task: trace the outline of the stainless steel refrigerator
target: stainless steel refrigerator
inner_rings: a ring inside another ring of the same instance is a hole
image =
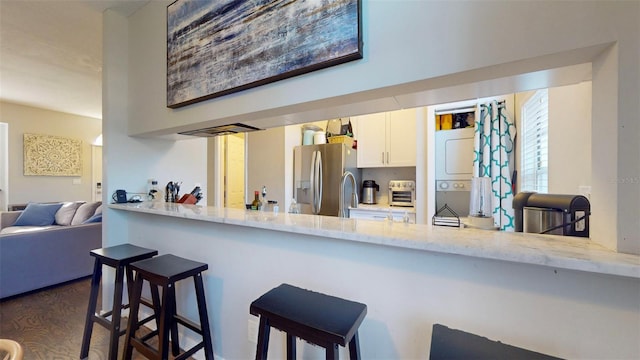
[[[358,191],[361,185],[360,171],[357,167],[355,150],[341,143],[337,144],[307,145],[294,147],[294,194],[301,213],[334,216],[338,216],[339,212],[340,186],[342,176],[345,171],[350,171],[355,176]],[[351,181],[346,181],[345,188],[345,210],[350,204],[352,190]]]

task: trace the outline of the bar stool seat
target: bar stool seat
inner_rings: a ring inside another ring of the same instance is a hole
[[[207,360],[214,359],[212,342],[207,313],[202,273],[209,268],[207,264],[185,259],[171,254],[167,254],[133,263],[129,265],[136,274],[131,300],[130,314],[125,343],[124,359],[131,359],[134,348],[148,359],[168,359],[169,339],[171,339],[171,348],[175,360],[185,359],[192,355],[199,350],[203,349]],[[162,298],[160,302],[154,299],[154,303],[159,309],[159,322],[158,329],[147,334],[138,336],[137,332],[141,325],[138,319],[138,315],[142,286],[145,279],[153,287],[162,287]],[[200,324],[195,323],[177,313],[175,284],[179,281],[193,276]],[[178,323],[202,336],[202,341],[180,354],[178,334]],[[151,338],[158,337],[158,345],[156,349],[147,343]]]
[[[91,284],[90,297],[87,312],[80,355],[81,359],[87,358],[89,351],[94,322],[110,330],[110,345],[108,358],[113,360],[117,359],[119,337],[125,334],[126,329],[121,329],[121,311],[130,307],[130,301],[123,305],[123,281],[126,272],[128,294],[131,295],[134,280],[132,271],[129,266],[132,262],[150,258],[158,254],[157,250],[145,248],[130,244],[124,244],[115,246],[96,249],[90,251],[90,255],[95,257],[94,268]],[[112,310],[101,314],[96,314],[97,301],[102,275],[102,268],[103,264],[116,269]],[[157,290],[152,290],[152,296],[158,296]],[[151,305],[146,299],[142,304]],[[148,317],[144,321],[149,321],[154,317]]]
[[[343,346],[349,345],[350,359],[360,359],[359,343],[357,331],[367,312],[367,305],[303,289],[287,284],[281,284],[251,303],[250,308],[250,313],[260,318],[256,359],[267,359],[270,327],[274,327],[287,333],[287,359],[296,359],[296,336],[326,349],[326,359],[338,359],[338,345]]]

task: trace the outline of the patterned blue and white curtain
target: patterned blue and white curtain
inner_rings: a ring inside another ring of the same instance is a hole
[[[512,187],[512,178],[514,170],[514,156],[516,131],[514,123],[508,119],[504,101],[493,101],[489,103],[480,105],[480,117],[475,123],[474,150],[474,176],[483,177],[490,177],[493,197],[492,201],[494,225],[501,230],[514,231],[514,211],[512,207],[512,202],[514,193]]]

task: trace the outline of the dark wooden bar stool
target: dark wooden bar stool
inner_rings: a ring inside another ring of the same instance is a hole
[[[168,359],[169,353],[169,339],[171,338],[172,353],[176,360],[185,359],[192,355],[200,349],[204,349],[206,360],[214,360],[212,341],[207,313],[202,273],[209,268],[207,264],[185,259],[171,254],[167,254],[133,263],[131,267],[136,274],[131,300],[130,314],[125,343],[124,359],[131,359],[134,348],[148,359]],[[154,298],[154,303],[159,306],[159,324],[158,329],[147,334],[138,336],[137,332],[141,324],[138,320],[138,311],[142,287],[144,280],[150,283],[152,287],[158,286],[162,288],[162,299],[159,305]],[[175,286],[178,281],[189,278],[193,276],[200,323],[199,325],[176,313],[176,295]],[[180,354],[178,334],[178,323],[202,336],[203,340],[190,349]],[[157,349],[146,342],[151,339],[158,335],[158,345]]]
[[[117,359],[119,337],[125,333],[126,329],[121,329],[121,312],[130,306],[130,300],[124,305],[122,300],[123,294],[123,281],[126,273],[128,292],[131,296],[134,281],[133,274],[129,265],[136,261],[151,258],[158,254],[157,250],[149,249],[129,244],[114,246],[91,250],[89,254],[95,258],[94,269],[92,277],[90,295],[80,355],[81,360],[88,357],[89,349],[94,323],[98,323],[110,331],[110,343],[108,359]],[[101,314],[96,314],[97,301],[102,275],[102,268],[103,264],[115,268],[115,278],[112,310]],[[158,296],[158,289],[152,289],[152,297]],[[152,305],[146,299],[144,303],[147,307]],[[144,319],[149,322],[154,316]]]
[[[251,303],[250,308],[250,314],[260,317],[260,321],[256,354],[256,359],[263,360],[267,358],[270,327],[276,328],[287,333],[287,359],[296,359],[296,336],[326,349],[326,359],[338,359],[338,345],[345,346],[349,344],[350,359],[360,359],[358,335],[357,331],[367,312],[367,305],[303,289],[286,284],[281,284]]]
[[[517,347],[474,334],[455,329],[451,329],[441,324],[434,324],[432,332],[429,360],[473,359],[478,360],[508,359],[529,360],[562,360],[560,358],[537,352]]]

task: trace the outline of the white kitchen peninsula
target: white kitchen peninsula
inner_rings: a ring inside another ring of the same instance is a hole
[[[364,359],[407,359],[428,358],[432,325],[437,323],[477,334],[513,345],[565,358],[639,358],[640,352],[637,341],[640,335],[640,257],[612,252],[582,238],[578,238],[470,230],[308,215],[249,211],[233,209],[161,203],[111,204],[105,218],[116,217],[127,222],[124,241],[209,263],[209,270],[204,274],[216,355],[224,359],[251,358],[256,342],[247,333],[248,322],[254,321],[248,312],[250,302],[273,287],[286,283],[365,303],[368,307],[368,314],[360,329],[360,344]],[[270,353],[276,358],[284,357],[284,337],[275,331],[271,338]],[[305,344],[299,346],[304,358],[324,358],[321,349]],[[178,292],[188,303],[189,286]],[[195,318],[195,309],[186,307],[186,315]]]

